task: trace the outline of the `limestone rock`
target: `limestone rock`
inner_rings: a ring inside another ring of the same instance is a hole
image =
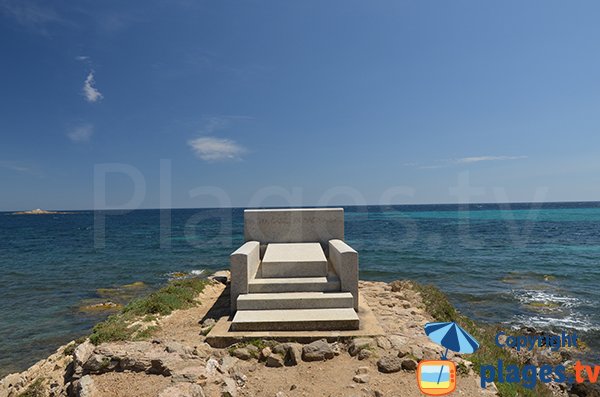
[[[253,355],[256,356],[260,355],[259,354],[259,348],[253,345],[250,344],[244,347]]]
[[[91,397],[98,396],[97,391],[94,385],[94,383],[90,375],[85,375],[78,381],[77,394],[78,397]]]
[[[335,356],[339,356],[340,355],[342,351],[342,347],[340,343],[336,342],[335,342],[330,345],[330,346]]]
[[[385,373],[392,373],[400,371],[402,367],[402,360],[395,356],[389,355],[385,356],[378,360],[377,365],[380,372]]]
[[[368,383],[369,381],[369,375],[367,374],[358,374],[353,377],[353,381],[357,383]]]
[[[239,361],[236,357],[228,356],[229,355],[222,357],[220,364],[220,372],[225,373],[229,373]]]
[[[228,377],[223,379],[222,391],[221,396],[224,397],[236,397],[237,395],[237,385],[234,379]]]
[[[253,357],[251,353],[245,348],[236,348],[232,353],[233,356],[239,359],[244,360],[249,360]]]
[[[412,346],[411,349],[411,353],[414,358],[418,361],[422,361],[424,357],[423,349],[419,346]]]
[[[242,387],[246,384],[247,380],[247,376],[240,372],[238,368],[231,368],[230,373],[231,377],[233,378],[236,383],[238,387]]]
[[[215,281],[219,282],[226,285],[230,277],[230,272],[225,270],[221,270],[214,273],[210,276],[208,278]]]
[[[412,359],[404,359],[401,364],[402,368],[403,369],[409,371],[415,371],[418,365],[416,361]]]
[[[177,354],[182,358],[191,358],[195,355],[194,352],[194,348],[189,346],[187,346],[177,342],[170,342],[165,345],[165,351],[169,353],[173,353]]]
[[[261,350],[260,357],[261,360],[266,360],[272,353],[271,349],[268,347],[266,347]]]
[[[266,360],[266,366],[269,367],[273,367],[275,368],[284,366],[284,360],[282,356],[279,354],[275,353],[270,355],[269,355]]]
[[[301,362],[302,358],[302,352],[301,354],[302,346],[302,345],[295,343],[290,343],[288,347],[287,353],[285,357],[285,361],[286,365],[293,366],[297,365]]]
[[[2,381],[0,381],[4,387],[9,388],[19,387],[23,386],[24,382],[24,380],[21,375],[22,374],[16,373],[15,373],[7,375]]]
[[[377,346],[381,348],[381,349],[388,350],[392,349],[392,345],[390,341],[387,337],[383,336],[380,336],[376,338],[376,340]]]
[[[388,339],[391,344],[393,349],[398,350],[404,347],[408,344],[408,339],[405,337],[398,335],[390,335],[389,334]]]
[[[287,347],[288,349],[287,343],[282,343],[275,345],[272,350],[273,352],[281,355],[285,355],[287,351]]]
[[[183,383],[170,386],[166,388],[159,393],[159,397],[205,397],[204,391],[201,386],[197,384],[187,383]]]
[[[171,376],[173,382],[179,382],[200,383],[206,381],[207,377],[207,372],[205,366],[191,366],[178,369],[172,370]]]
[[[372,354],[372,352],[371,351],[366,349],[362,349],[358,354],[357,356],[358,360],[364,360],[369,358]]]
[[[88,339],[86,341],[77,346],[74,351],[73,354],[75,365],[81,367],[90,357],[94,351],[95,347]]]
[[[368,348],[372,348],[373,346],[373,340],[369,338],[357,338],[352,340],[350,344],[349,343],[348,351],[351,356],[355,356],[362,350]]]
[[[334,354],[330,346],[325,339],[321,339],[304,346],[303,351],[302,357],[304,361],[321,361],[333,358]]]

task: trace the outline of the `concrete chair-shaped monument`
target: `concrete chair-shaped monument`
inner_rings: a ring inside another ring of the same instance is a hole
[[[358,329],[358,253],[344,242],[344,210],[340,208],[316,208],[312,209],[257,209],[244,211],[244,230],[245,244],[231,255],[231,312],[235,315],[232,322],[232,331],[302,330],[341,330]]]

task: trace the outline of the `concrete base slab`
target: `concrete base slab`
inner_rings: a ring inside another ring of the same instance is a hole
[[[218,348],[223,348],[239,342],[255,339],[267,339],[276,340],[281,342],[294,341],[301,343],[308,343],[320,339],[326,339],[331,342],[338,340],[349,340],[359,337],[373,337],[380,336],[385,334],[374,314],[364,300],[359,297],[359,305],[358,316],[360,321],[358,330],[313,331],[231,331],[232,318],[222,316],[206,337],[206,342],[212,346]]]
[[[275,310],[238,310],[234,318],[231,326],[231,330],[236,331],[245,331],[278,330],[282,331],[293,330],[302,330],[306,331],[315,330],[353,330],[359,328],[359,319],[353,308],[326,308],[314,309]]]

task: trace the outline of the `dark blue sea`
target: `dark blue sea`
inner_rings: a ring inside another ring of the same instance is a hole
[[[346,240],[360,252],[360,278],[370,280],[412,279],[439,286],[463,313],[485,322],[579,330],[585,342],[598,352],[600,345],[600,285],[600,203],[525,203],[513,204],[374,206],[346,208]],[[139,210],[125,213],[84,211],[55,215],[15,215],[0,212],[0,377],[10,372],[22,370],[55,350],[59,345],[89,332],[92,326],[107,314],[82,312],[80,306],[104,300],[112,292],[123,299],[129,288],[121,286],[142,281],[146,286],[143,292],[157,288],[178,272],[202,274],[228,267],[228,255],[242,243],[243,209],[178,209],[169,211]]]

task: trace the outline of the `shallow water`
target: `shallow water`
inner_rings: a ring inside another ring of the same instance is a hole
[[[360,252],[361,279],[390,281],[402,277],[435,284],[445,291],[462,312],[479,320],[540,327],[573,328],[585,331],[583,340],[598,351],[600,288],[600,203],[572,203],[495,205],[430,205],[385,207],[375,206],[346,208],[346,240]],[[0,376],[23,369],[52,352],[59,345],[87,333],[104,314],[79,312],[80,304],[101,298],[97,290],[142,281],[151,289],[163,284],[173,272],[209,271],[228,267],[228,254],[243,242],[243,213],[241,209],[181,209],[170,211],[171,225],[159,210],[140,210],[127,213],[78,212],[61,215],[13,215],[0,212]],[[96,229],[102,214],[106,215],[105,229]]]

